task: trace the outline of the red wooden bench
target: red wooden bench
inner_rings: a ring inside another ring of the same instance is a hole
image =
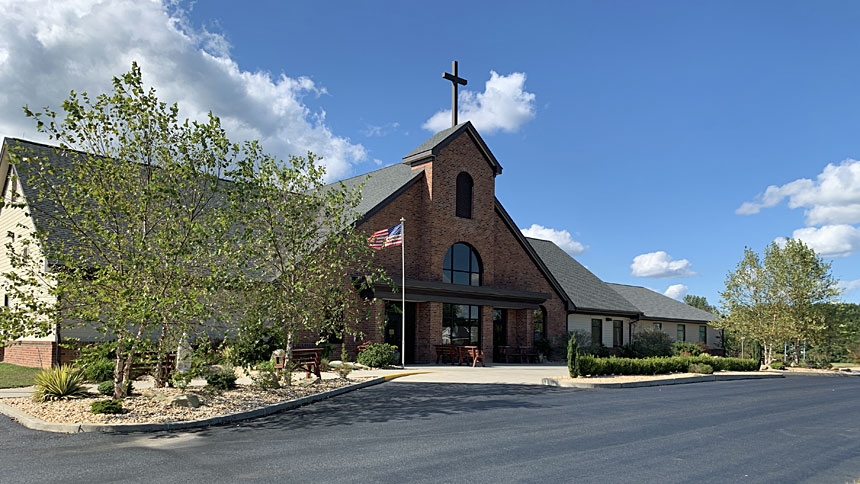
[[[296,369],[303,370],[306,372],[306,377],[310,377],[311,372],[318,378],[321,378],[321,356],[323,348],[292,349],[292,363]],[[275,367],[278,373],[285,368],[286,356],[275,356]]]
[[[441,359],[448,357],[452,365],[454,364],[456,359],[458,364],[462,364],[462,358],[458,346],[452,345],[434,345],[436,353],[436,364],[439,364]]]
[[[143,375],[151,375],[155,377],[155,372],[157,368],[157,362],[158,354],[154,352],[143,353],[135,354],[130,371],[130,377],[133,379]],[[170,376],[176,371],[176,357],[175,353],[167,353],[162,355],[161,381],[168,381]]]

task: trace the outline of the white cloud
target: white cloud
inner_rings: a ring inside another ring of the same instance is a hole
[[[669,254],[664,251],[657,251],[636,256],[631,265],[632,275],[639,277],[668,278],[677,277],[686,277],[695,274],[691,269],[692,264],[687,259],[675,260]]]
[[[458,101],[458,117],[460,122],[471,121],[480,132],[489,134],[499,130],[507,132],[515,132],[524,124],[535,117],[535,95],[524,90],[526,73],[516,72],[509,75],[500,75],[494,71],[490,71],[490,79],[486,82],[484,92],[478,93],[465,89],[460,90]],[[425,129],[434,132],[441,131],[451,126],[451,109],[436,112],[421,126]]]
[[[325,94],[325,90],[308,77],[290,77],[259,71],[245,71],[230,57],[229,44],[223,35],[191,26],[182,10],[174,2],[121,0],[116,1],[78,0],[48,2],[36,1],[4,2],[0,25],[0,135],[45,139],[36,134],[32,122],[24,117],[21,108],[25,103],[35,110],[47,105],[58,109],[70,90],[94,94],[109,91],[112,77],[128,71],[134,59],[142,67],[145,84],[155,86],[162,101],[179,103],[182,118],[203,119],[209,109],[220,117],[232,140],[259,139],[266,150],[284,159],[289,154],[303,155],[308,149],[323,157],[330,179],[350,174],[352,165],[367,158],[365,147],[333,133],[326,124],[324,111],[312,112],[304,102],[304,97]]]
[[[806,225],[860,224],[860,161],[848,159],[837,165],[828,164],[815,180],[802,178],[780,186],[771,185],[753,201],[743,203],[735,212],[746,215],[758,213],[762,208],[773,207],[787,199],[789,208],[805,208]]]
[[[529,229],[521,229],[523,235],[534,238],[548,240],[552,241],[566,252],[572,256],[577,256],[582,254],[588,247],[573,239],[569,231],[565,230],[558,230],[542,226],[534,223]]]
[[[382,125],[372,125],[368,124],[362,133],[367,137],[382,137],[386,136],[399,127],[399,122],[393,122]]]
[[[838,284],[839,288],[845,292],[849,292],[854,291],[860,289],[860,278],[855,280],[847,281],[840,281]]]
[[[681,284],[675,284],[669,286],[663,294],[668,297],[678,300],[682,299],[686,295],[689,288],[685,285]]]
[[[818,254],[827,257],[843,257],[851,255],[853,252],[860,251],[860,228],[849,225],[841,224],[839,225],[826,225],[819,228],[813,227],[807,227],[795,230],[792,235],[793,238],[801,240]],[[785,238],[779,238],[775,241],[780,244],[784,243]]]

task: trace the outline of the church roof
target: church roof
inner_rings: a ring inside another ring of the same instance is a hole
[[[349,189],[355,188],[364,183],[361,202],[356,209],[360,217],[358,221],[359,225],[381,209],[411,186],[424,172],[424,168],[414,169],[408,165],[398,163],[384,168],[329,184],[330,187],[342,182]]]
[[[453,140],[465,132],[472,138],[481,150],[485,158],[493,170],[493,173],[497,175],[502,173],[502,167],[478,133],[470,121],[466,121],[450,128],[440,131],[403,157],[403,163],[408,164],[414,164],[435,156],[446,146]]]
[[[644,315],[644,319],[651,319],[683,322],[688,321],[702,323],[718,320],[717,316],[706,311],[691,306],[644,287],[610,283],[606,284],[637,307]]]
[[[548,269],[559,283],[575,307],[575,312],[583,312],[594,311],[606,313],[636,315],[640,313],[639,309],[604,282],[579,263],[572,257],[551,241],[527,237],[528,241],[542,260]]]
[[[71,168],[75,157],[82,156],[80,153],[69,150],[60,150],[54,146],[13,138],[5,138],[3,153],[8,149],[23,149],[24,153],[39,157],[44,162],[59,170],[43,170],[41,176],[54,178],[48,182],[54,184],[59,183],[56,175],[58,171]],[[53,201],[40,196],[34,187],[33,177],[38,175],[31,172],[28,162],[14,166],[22,190],[22,194],[28,205],[30,215],[36,227],[48,227],[46,220],[58,213],[59,209]],[[70,231],[62,227],[55,227],[49,235],[54,240],[69,244],[74,244],[75,238]],[[6,173],[0,174],[5,177]]]

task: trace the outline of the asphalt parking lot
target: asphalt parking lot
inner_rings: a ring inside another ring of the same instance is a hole
[[[401,382],[374,386],[306,407],[253,421],[189,432],[120,435],[43,433],[23,428],[0,415],[0,482],[18,483],[141,482],[327,482],[769,482],[845,483],[860,477],[860,377],[792,376],[783,379],[722,382],[617,390],[568,390],[529,385],[417,383]]]

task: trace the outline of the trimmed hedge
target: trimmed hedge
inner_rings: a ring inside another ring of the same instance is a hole
[[[586,354],[578,356],[577,363],[578,375],[571,375],[572,377],[589,375],[593,376],[608,375],[645,375],[664,374],[678,372],[688,372],[691,365],[710,365],[714,371],[759,371],[759,364],[757,360],[750,359],[704,356],[689,356],[657,357],[636,359],[632,358],[599,358]]]

